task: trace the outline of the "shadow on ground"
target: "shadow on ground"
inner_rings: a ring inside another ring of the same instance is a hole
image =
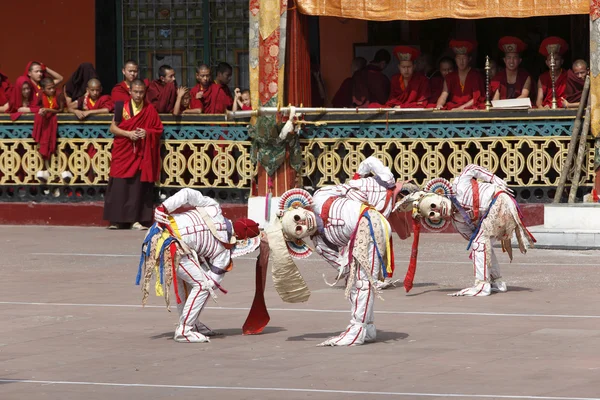
[[[211,336],[210,339],[213,340],[222,339],[220,338],[235,336],[239,336],[243,335],[241,328],[227,328],[223,329],[217,329],[214,331],[218,334],[215,336]],[[271,326],[267,326],[260,335],[270,334],[287,331],[286,329],[281,327]],[[155,340],[160,339],[172,339],[174,332],[166,332],[164,333],[149,337],[151,339]],[[256,336],[254,335],[247,335],[250,336]]]
[[[407,333],[386,331],[381,330],[377,329],[377,337],[376,342],[385,342],[396,341],[405,339],[409,336]],[[329,333],[325,332],[319,333],[309,333],[301,335],[288,337],[287,341],[309,341],[312,339],[316,339],[323,340],[332,337],[336,336],[340,333],[338,332]]]

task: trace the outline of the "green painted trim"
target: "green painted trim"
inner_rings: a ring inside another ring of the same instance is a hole
[[[124,59],[123,26],[122,4],[122,0],[116,0],[116,30],[117,54],[116,61],[117,82],[121,81],[122,71],[122,66]]]
[[[203,63],[210,66],[210,8],[210,4],[208,0],[203,0],[202,5],[203,32],[203,47],[204,47],[203,51],[204,59]]]

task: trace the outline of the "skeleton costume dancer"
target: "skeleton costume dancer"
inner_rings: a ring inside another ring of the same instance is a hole
[[[423,191],[415,192],[404,198],[397,207],[402,211],[412,211],[413,218],[422,218],[425,224],[439,228],[451,221],[456,229],[469,243],[475,276],[475,285],[452,294],[454,296],[487,296],[494,292],[507,292],[507,286],[501,279],[500,270],[493,246],[496,240],[501,240],[503,250],[507,252],[512,262],[511,238],[515,232],[521,253],[526,253],[527,246],[533,246],[535,240],[525,227],[517,204],[507,183],[484,168],[476,165],[468,165],[454,181],[452,185],[444,179],[438,178],[428,183]]]
[[[393,258],[390,240],[391,228],[384,216],[373,208],[350,198],[339,186],[318,190],[312,198],[309,193],[301,189],[293,189],[283,194],[280,203],[281,229],[290,253],[294,256],[300,257],[311,252],[303,241],[311,236],[317,252],[338,270],[348,268],[346,294],[352,306],[350,324],[344,332],[323,342],[320,346],[337,346],[356,345],[374,341],[376,337],[376,330],[373,321],[373,303],[376,292],[375,283],[386,275],[393,274]],[[349,252],[343,252],[344,247]]]
[[[164,295],[168,309],[170,304],[169,288],[173,283],[179,316],[179,323],[175,331],[174,341],[188,343],[209,342],[209,336],[216,334],[198,320],[200,314],[210,296],[216,298],[214,291],[217,288],[226,293],[220,285],[225,275],[233,267],[231,258],[254,251],[260,244],[260,232],[257,222],[243,218],[233,224],[223,216],[219,204],[214,200],[192,189],[184,188],[168,199],[155,210],[155,223],[149,231],[143,243],[140,264],[136,284],[143,280],[143,305],[147,301],[151,276],[156,273],[156,295]]]

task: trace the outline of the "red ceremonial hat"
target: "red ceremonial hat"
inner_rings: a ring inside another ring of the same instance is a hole
[[[527,44],[523,42],[523,41],[516,37],[509,36],[505,36],[500,39],[498,43],[499,49],[505,53],[522,53],[527,48]]]
[[[234,222],[233,226],[235,234],[238,240],[244,240],[250,238],[257,237],[260,233],[259,224],[252,220],[247,218],[240,218]]]
[[[398,46],[394,48],[394,53],[400,62],[401,61],[415,61],[420,55],[421,54],[419,50],[413,47],[407,46]]]
[[[449,46],[453,51],[456,55],[463,54],[471,54],[473,50],[477,47],[477,42],[468,40],[450,40]]]
[[[562,56],[567,51],[569,47],[566,41],[559,37],[554,36],[544,39],[542,42],[539,49],[539,53],[546,57],[551,53],[558,54]]]

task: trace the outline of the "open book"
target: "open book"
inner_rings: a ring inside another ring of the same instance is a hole
[[[516,99],[496,100],[492,100],[492,109],[509,109],[513,110],[528,109],[532,107],[531,102],[529,98],[520,98]]]

